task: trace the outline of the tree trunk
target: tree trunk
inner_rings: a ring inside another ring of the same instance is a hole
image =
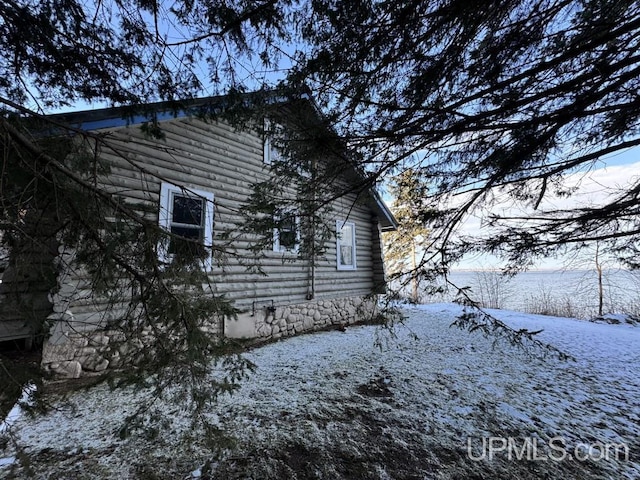
[[[598,316],[602,317],[603,313],[603,271],[601,263],[599,261],[599,245],[596,246],[595,263],[598,276],[598,297],[599,301],[598,308]]]
[[[418,291],[418,284],[416,258],[416,250],[415,239],[412,242],[412,250],[411,254],[412,262],[412,303],[418,303],[419,298]]]

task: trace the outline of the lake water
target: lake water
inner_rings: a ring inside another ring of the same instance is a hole
[[[501,308],[533,313],[541,313],[588,318],[595,316],[598,312],[599,300],[598,276],[596,270],[569,270],[567,271],[534,271],[520,273],[513,278],[503,277],[498,272],[488,271],[457,271],[450,274],[449,280],[459,287],[470,287],[469,296],[491,308]],[[624,313],[637,315],[640,311],[640,272],[631,272],[623,270],[604,270],[603,275],[603,313]],[[450,287],[448,293],[437,295],[425,295],[422,301],[428,303],[439,301],[452,301],[455,296],[455,288]]]

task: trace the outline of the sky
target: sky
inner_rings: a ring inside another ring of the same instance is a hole
[[[640,177],[640,146],[604,158],[598,163],[597,168],[585,173],[575,173],[567,177],[565,185],[569,187],[576,186],[578,190],[570,198],[562,198],[550,195],[541,203],[541,208],[566,209],[578,206],[592,206],[600,204],[617,191],[626,188]],[[455,267],[459,269],[490,269],[500,267],[500,262],[496,257],[485,255],[466,258]],[[571,258],[565,257],[541,259],[531,270],[557,270],[572,266]],[[465,235],[470,235],[489,230],[483,224],[483,217],[473,216],[463,226],[461,233]],[[516,214],[521,212],[506,204],[498,204],[493,211]],[[614,262],[608,261],[607,265],[612,269],[620,266]]]

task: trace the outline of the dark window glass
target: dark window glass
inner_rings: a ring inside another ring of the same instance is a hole
[[[189,240],[182,240],[179,238],[172,237],[169,242],[168,253],[171,254],[186,255],[191,257],[196,256],[201,256],[204,252],[204,245],[201,243],[196,243],[193,241],[202,241],[203,237],[203,230],[200,228],[195,228],[172,226],[171,229],[171,233]]]
[[[172,222],[177,223],[195,225],[203,225],[204,200],[199,198],[192,198],[178,195],[174,195],[173,199]]]
[[[204,239],[204,220],[203,216],[204,212],[204,199],[198,198],[193,198],[174,194],[173,199],[172,220],[170,228],[172,234],[182,237],[191,241],[183,241],[178,238],[171,238],[169,244],[168,253],[183,256],[200,256],[204,251],[204,246],[200,243],[194,243],[194,241],[202,242]]]
[[[190,239],[197,240],[202,240],[202,233],[203,233],[201,228],[195,228],[176,226],[171,226],[171,233]]]
[[[281,220],[280,226],[278,234],[280,247],[285,249],[290,250],[294,249],[297,243],[297,226],[295,217],[291,217]]]

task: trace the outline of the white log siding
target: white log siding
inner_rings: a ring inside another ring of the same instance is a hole
[[[242,219],[238,213],[252,191],[251,184],[266,179],[270,173],[263,161],[263,144],[259,135],[235,130],[231,126],[218,122],[207,122],[194,118],[182,118],[161,122],[164,140],[149,139],[138,126],[121,127],[98,133],[107,134],[107,146],[102,146],[100,156],[110,164],[110,173],[101,180],[109,192],[119,195],[127,202],[152,207],[149,217],[157,221],[161,181],[214,193],[215,199],[214,246],[220,234],[228,230],[237,233]],[[248,272],[242,261],[253,255],[246,249],[252,238],[239,237],[233,245],[242,259],[229,255],[223,264],[218,265],[214,257],[210,280],[217,294],[225,294],[241,309],[247,312],[273,304],[278,307],[308,302],[311,283],[311,268],[307,260],[283,261],[283,257],[290,260],[293,255],[265,249],[260,265],[267,276]],[[356,270],[336,270],[336,238],[328,240],[326,255],[318,260],[315,270],[315,289],[313,301],[342,297],[364,296],[379,290],[384,281],[379,226],[372,210],[350,194],[334,203],[335,217],[327,222],[334,225],[335,221],[347,219],[355,223],[356,237]],[[90,295],[85,279],[66,279],[65,285],[81,284],[81,288],[72,295],[56,295],[54,309],[60,320],[64,311],[72,315],[77,331],[101,326],[121,313],[122,306],[111,306]],[[133,163],[147,171],[143,174]]]

